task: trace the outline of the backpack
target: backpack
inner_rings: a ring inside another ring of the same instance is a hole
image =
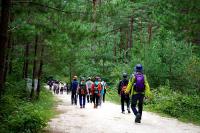
[[[144,75],[142,74],[135,74],[135,78],[134,89],[135,91],[140,93],[145,91],[144,77]]]
[[[81,83],[80,86],[80,93],[81,95],[85,95],[87,91],[86,90],[86,85],[83,83]]]
[[[94,93],[97,94],[99,93],[98,88],[98,84],[100,83],[96,82],[94,84]]]
[[[127,85],[125,85],[124,81],[122,81],[121,90],[121,94],[125,94],[125,91],[127,87]]]

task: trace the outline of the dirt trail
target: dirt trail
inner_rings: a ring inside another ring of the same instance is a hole
[[[56,109],[61,113],[57,117],[52,119],[48,124],[47,132],[52,133],[135,133],[148,133],[146,132],[153,133],[175,133],[173,132],[180,133],[200,133],[200,127],[192,124],[188,124],[180,122],[175,119],[162,117],[150,112],[144,112],[142,122],[141,124],[135,124],[134,121],[133,113],[129,114],[126,111],[126,114],[120,114],[120,106],[109,102],[104,103],[101,108],[93,109],[92,104],[86,104],[86,109],[80,109],[79,106],[72,106],[70,103],[70,95],[63,94],[65,95],[55,95],[60,101]]]

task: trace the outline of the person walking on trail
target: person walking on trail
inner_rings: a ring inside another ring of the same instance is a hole
[[[146,77],[143,73],[143,68],[141,64],[138,64],[135,66],[136,72],[133,77],[129,80],[128,87],[127,87],[125,92],[128,94],[131,91],[132,100],[131,105],[132,110],[135,116],[135,122],[137,123],[141,123],[142,114],[143,106],[143,101],[144,97],[149,97],[151,94],[149,85]],[[136,107],[138,101],[138,109],[137,111]]]
[[[77,76],[75,76],[74,75],[73,80],[71,84],[71,88],[70,86],[71,90],[71,103],[73,106],[73,104],[77,105],[77,90],[79,86],[79,84],[77,80]]]
[[[126,101],[127,107],[127,109],[128,113],[132,113],[130,111],[130,100],[129,93],[126,94],[125,91],[127,87],[129,81],[128,81],[127,77],[127,73],[123,73],[123,79],[119,82],[118,89],[118,93],[121,98],[121,109],[123,114],[125,114],[124,104]]]
[[[94,108],[97,108],[99,103],[100,94],[102,89],[101,82],[101,81],[100,77],[96,77],[95,81],[92,87],[92,93],[94,105]]]
[[[84,78],[81,78],[81,82],[80,82],[78,90],[79,98],[80,108],[85,108],[86,94],[87,96],[88,91],[86,87],[86,84]]]
[[[86,83],[86,89],[88,90],[87,99],[88,104],[89,102],[92,103],[92,98],[91,89],[93,84],[95,84],[91,81],[91,77],[88,77],[88,81]]]
[[[105,102],[105,98],[106,88],[106,81],[105,83],[102,79],[101,86],[102,88],[100,94],[101,92],[99,103],[100,107],[103,101],[104,102]]]

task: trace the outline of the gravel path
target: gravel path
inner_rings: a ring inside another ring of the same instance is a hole
[[[51,120],[48,124],[47,131],[45,132],[52,133],[200,133],[200,127],[192,124],[182,123],[175,119],[162,117],[153,113],[148,112],[144,112],[142,122],[141,124],[135,124],[134,121],[133,113],[129,114],[126,111],[126,114],[121,114],[120,106],[109,102],[104,103],[99,109],[94,109],[92,104],[86,104],[86,109],[80,109],[79,106],[72,106],[70,100],[70,95],[62,94],[64,95],[55,95],[56,98],[60,100],[59,104],[57,106],[57,111],[61,113],[55,118],[51,119]]]

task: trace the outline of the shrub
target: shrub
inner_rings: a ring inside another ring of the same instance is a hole
[[[30,102],[29,100],[25,99],[21,99],[17,96],[13,95],[13,93],[9,94],[8,92],[1,100],[1,104],[0,125],[0,132],[8,133],[19,133],[17,132],[24,133],[36,133],[38,132],[45,127],[49,119],[52,117],[53,113],[52,109],[53,105],[53,98],[51,93],[46,91],[47,90],[43,89],[40,94],[40,98],[39,100]]]
[[[157,90],[153,90],[154,96],[154,97],[151,101],[147,101],[145,104],[148,109],[149,110],[157,112],[166,114],[170,116],[175,117],[181,120],[186,121],[190,121],[195,123],[200,124],[200,115],[199,117],[200,111],[200,96],[195,94],[191,95],[187,95],[180,92],[175,92],[169,89],[169,87],[168,87],[164,86],[166,87],[161,87]]]

